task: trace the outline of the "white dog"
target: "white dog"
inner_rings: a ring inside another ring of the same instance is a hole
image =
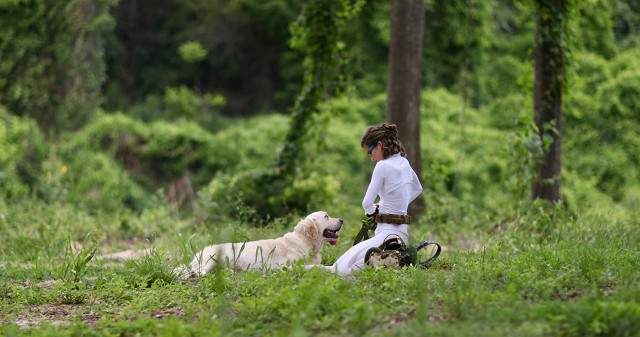
[[[287,233],[283,236],[275,239],[270,239],[240,243],[226,243],[207,246],[195,256],[189,266],[178,267],[174,272],[177,276],[184,278],[193,275],[203,275],[213,270],[217,267],[229,267],[236,271],[240,271],[252,269],[266,269],[279,268],[307,258],[312,254],[310,263],[316,265],[321,263],[320,251],[324,242],[328,241],[331,245],[335,245],[339,237],[338,232],[343,224],[343,219],[333,218],[323,211],[318,211],[308,215],[297,224],[292,232]]]

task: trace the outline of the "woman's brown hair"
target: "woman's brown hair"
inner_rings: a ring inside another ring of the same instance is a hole
[[[406,153],[402,144],[398,138],[398,131],[396,125],[384,123],[384,124],[373,125],[368,127],[362,137],[360,145],[363,148],[368,147],[378,142],[382,142],[383,148],[383,156],[385,159],[394,154],[400,153],[402,157],[406,157]]]

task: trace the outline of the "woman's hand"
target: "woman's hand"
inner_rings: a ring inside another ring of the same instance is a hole
[[[370,214],[365,214],[367,218],[372,218],[379,213],[379,205],[377,204],[375,204],[376,207],[374,212]]]

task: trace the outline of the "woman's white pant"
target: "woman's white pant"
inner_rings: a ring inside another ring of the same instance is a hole
[[[390,238],[399,237],[408,245],[408,225],[406,224],[399,225],[393,224],[377,224],[374,236],[367,240],[360,242],[348,250],[341,256],[337,260],[332,266],[325,267],[341,276],[346,276],[351,274],[356,271],[366,268],[364,259],[367,251],[373,247],[378,247],[385,241]]]

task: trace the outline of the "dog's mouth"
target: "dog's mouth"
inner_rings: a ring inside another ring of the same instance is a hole
[[[337,241],[339,237],[338,231],[342,228],[341,227],[337,227],[339,228],[335,230],[328,228],[323,231],[323,236],[325,239],[325,241],[327,241],[332,245],[336,245]]]

